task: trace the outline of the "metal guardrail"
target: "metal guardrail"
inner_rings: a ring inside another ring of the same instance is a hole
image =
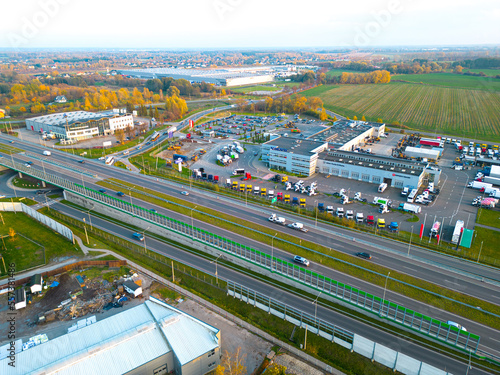
[[[168,229],[196,241],[215,248],[252,263],[300,283],[308,286],[383,318],[387,319],[430,337],[447,343],[461,349],[475,353],[479,345],[480,337],[469,332],[458,329],[445,323],[347,285],[284,260],[272,257],[268,254],[193,226],[147,209],[71,182],[61,177],[49,174],[34,168],[27,168],[23,163],[19,163],[0,157],[0,165],[12,168],[66,189],[77,194],[141,218],[149,222]]]

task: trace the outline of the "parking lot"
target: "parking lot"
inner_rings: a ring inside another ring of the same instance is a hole
[[[318,173],[308,178],[302,178],[306,185],[312,182],[317,182],[318,195],[310,196],[296,192],[292,190],[286,191],[284,184],[277,183],[271,180],[276,174],[268,169],[260,160],[260,145],[242,144],[246,150],[235,162],[225,167],[216,164],[216,157],[220,148],[233,142],[238,137],[234,135],[227,139],[213,139],[213,146],[204,157],[194,164],[192,168],[203,168],[209,173],[219,175],[220,180],[223,185],[227,178],[232,178],[232,173],[235,169],[242,168],[256,179],[244,183],[274,191],[276,197],[277,193],[289,194],[291,202],[294,198],[306,198],[307,205],[311,209],[321,203],[325,206],[333,206],[335,211],[339,207],[354,211],[354,216],[359,212],[363,213],[365,218],[371,215],[376,219],[384,218],[387,225],[394,220],[399,223],[400,230],[411,232],[418,236],[421,224],[424,224],[424,236],[428,236],[430,229],[435,221],[440,221],[442,225],[442,239],[450,240],[457,220],[463,220],[466,228],[473,229],[477,208],[471,205],[471,201],[480,194],[478,190],[466,188],[467,182],[473,179],[479,167],[459,171],[451,168],[454,160],[458,155],[454,145],[446,144],[439,165],[442,171],[440,182],[436,187],[441,191],[429,205],[421,205],[421,212],[418,216],[419,222],[407,222],[413,216],[394,209],[401,203],[406,203],[406,197],[402,196],[400,189],[388,187],[382,194],[377,192],[378,185],[331,176]],[[339,198],[333,195],[344,188],[352,199],[357,192],[371,204],[375,197],[391,199],[393,210],[388,213],[380,214],[377,206],[356,201],[342,205]],[[364,146],[365,150],[370,148],[372,153],[380,155],[390,156],[392,149],[403,135],[396,133],[391,133],[379,142]],[[294,177],[289,177],[289,181],[295,183],[300,178]],[[320,126],[313,123],[303,125],[310,128]],[[290,130],[282,128],[278,131]],[[298,128],[302,126],[296,122]],[[242,183],[238,177],[238,184]]]

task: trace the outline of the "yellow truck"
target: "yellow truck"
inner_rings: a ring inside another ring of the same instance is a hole
[[[300,207],[304,207],[305,209],[306,205],[306,198],[300,198]]]
[[[240,192],[245,192],[245,184],[240,184]]]
[[[284,196],[284,202],[286,203],[290,203],[290,195],[288,194]]]
[[[238,183],[237,181],[233,181],[232,184],[232,189],[237,190],[238,188]]]
[[[261,196],[266,196],[267,194],[267,189],[265,188],[261,188]]]
[[[385,228],[386,224],[385,223],[385,219],[381,218],[379,218],[377,222],[377,227],[380,228]]]
[[[246,185],[246,191],[247,193],[251,193],[252,191],[252,185]]]

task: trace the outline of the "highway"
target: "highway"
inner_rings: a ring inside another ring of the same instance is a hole
[[[457,374],[462,374],[466,372],[466,365],[454,359],[439,353],[431,348],[426,348],[401,338],[396,338],[391,334],[358,320],[332,310],[319,303],[317,307],[317,318],[335,324],[369,339],[396,350],[441,369]],[[251,277],[226,267],[219,263],[217,272],[220,279],[232,280],[265,295],[270,296],[287,304],[310,314],[314,314],[314,306],[311,301],[305,298],[261,282]],[[171,258],[204,271],[211,275],[215,275],[215,267],[211,260],[198,257],[164,243],[146,234],[146,240],[148,249],[165,255]],[[124,228],[94,216],[92,216],[92,225],[130,241],[131,229]],[[56,202],[56,204],[51,205],[51,209],[55,209],[79,220],[82,218],[82,212]],[[468,374],[488,374],[489,372],[473,368]]]
[[[320,224],[315,229],[313,221],[300,219],[310,228],[309,233],[300,234],[301,238],[311,240],[350,254],[367,249],[375,255],[373,261],[397,270],[403,268],[417,276],[444,286],[452,286],[458,290],[470,288],[484,292],[487,300],[498,298],[498,293],[492,293],[495,287],[472,278],[443,270],[407,257],[404,251],[393,250],[389,251],[371,248],[360,241],[365,241],[390,247],[397,243],[365,234],[356,234],[356,242],[349,239],[354,233]],[[121,169],[110,167],[97,162],[89,161],[83,166],[75,162],[81,158],[55,151],[50,158],[68,166],[83,168],[98,174],[100,178],[115,177],[139,186],[144,186],[179,197],[180,190],[186,189],[166,181],[156,181],[156,178],[134,174]],[[299,234],[288,228],[268,223],[267,218],[271,211],[250,205],[245,208],[244,203],[230,199],[222,198],[218,199],[214,194],[194,190],[186,199],[198,205],[205,206],[248,220],[265,225],[271,225],[276,231],[294,235]],[[481,345],[486,351],[494,352],[498,350],[498,345],[492,337],[496,333],[491,328],[454,316],[445,311],[424,305],[420,302],[411,300],[402,295],[388,290],[387,299],[444,321],[449,320],[460,321],[472,332],[481,336]],[[376,295],[382,296],[382,288],[327,268],[313,262],[311,269],[337,280]],[[270,247],[235,234],[195,220],[195,225],[220,235],[270,253]],[[98,185],[93,185],[94,179],[56,167],[47,162],[42,166],[48,172],[63,176],[77,183],[82,183],[83,177],[85,186],[100,189]],[[170,217],[189,222],[189,218],[133,198],[134,203],[149,208],[154,208]],[[27,149],[34,153],[41,154],[41,146],[17,142],[15,147]],[[275,255],[285,259],[291,259],[291,254],[275,249]],[[42,168],[41,162],[35,158],[33,168]],[[454,258],[443,257],[446,261]],[[289,219],[292,214],[284,214]]]

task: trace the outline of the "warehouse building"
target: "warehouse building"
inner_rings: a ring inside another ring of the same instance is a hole
[[[321,142],[306,139],[302,140],[284,137],[278,137],[267,142],[262,145],[262,161],[267,163],[268,167],[273,169],[295,173],[300,175],[309,176],[315,173],[318,154],[328,148],[328,142]]]
[[[166,77],[170,77],[174,79],[185,79],[193,83],[198,83],[205,82],[220,86],[234,86],[256,84],[266,83],[274,81],[274,75],[265,70],[259,70],[247,68],[217,69],[193,69],[171,68],[147,68],[145,69],[121,70],[117,71],[123,75],[135,78],[152,79]]]
[[[420,164],[415,162],[398,159],[390,157],[363,154],[354,152],[334,150],[329,150],[318,155],[317,167],[319,172],[321,173],[353,180],[377,184],[385,182],[389,186],[400,188],[407,187],[412,188],[418,188],[422,183],[426,173],[436,174],[437,171],[426,169],[427,163]]]
[[[324,141],[328,142],[330,147],[340,150],[351,151],[364,144],[367,139],[379,137],[385,133],[385,124],[381,123],[370,122],[350,120],[340,120],[335,122],[329,127],[307,138],[316,141]]]
[[[60,375],[87,374],[105,374],[110,375],[161,374],[174,373],[180,375],[202,375],[213,371],[220,363],[221,334],[219,330],[179,310],[151,297],[147,302],[115,315],[50,340],[16,354],[16,367],[9,366],[10,358],[0,359],[0,371],[1,375],[42,374],[56,373]]]
[[[431,148],[433,149],[419,147],[415,147],[407,146],[404,153],[407,157],[418,159],[424,159],[424,158],[429,160],[437,161],[441,155],[443,149],[441,148]]]
[[[77,141],[91,138],[97,136],[104,136],[114,134],[116,130],[130,128],[134,128],[134,123],[133,116],[124,112],[124,110],[112,109],[114,110],[99,112],[76,111],[52,114],[26,119],[26,129],[42,133],[45,132],[53,134],[58,138],[66,140]]]

